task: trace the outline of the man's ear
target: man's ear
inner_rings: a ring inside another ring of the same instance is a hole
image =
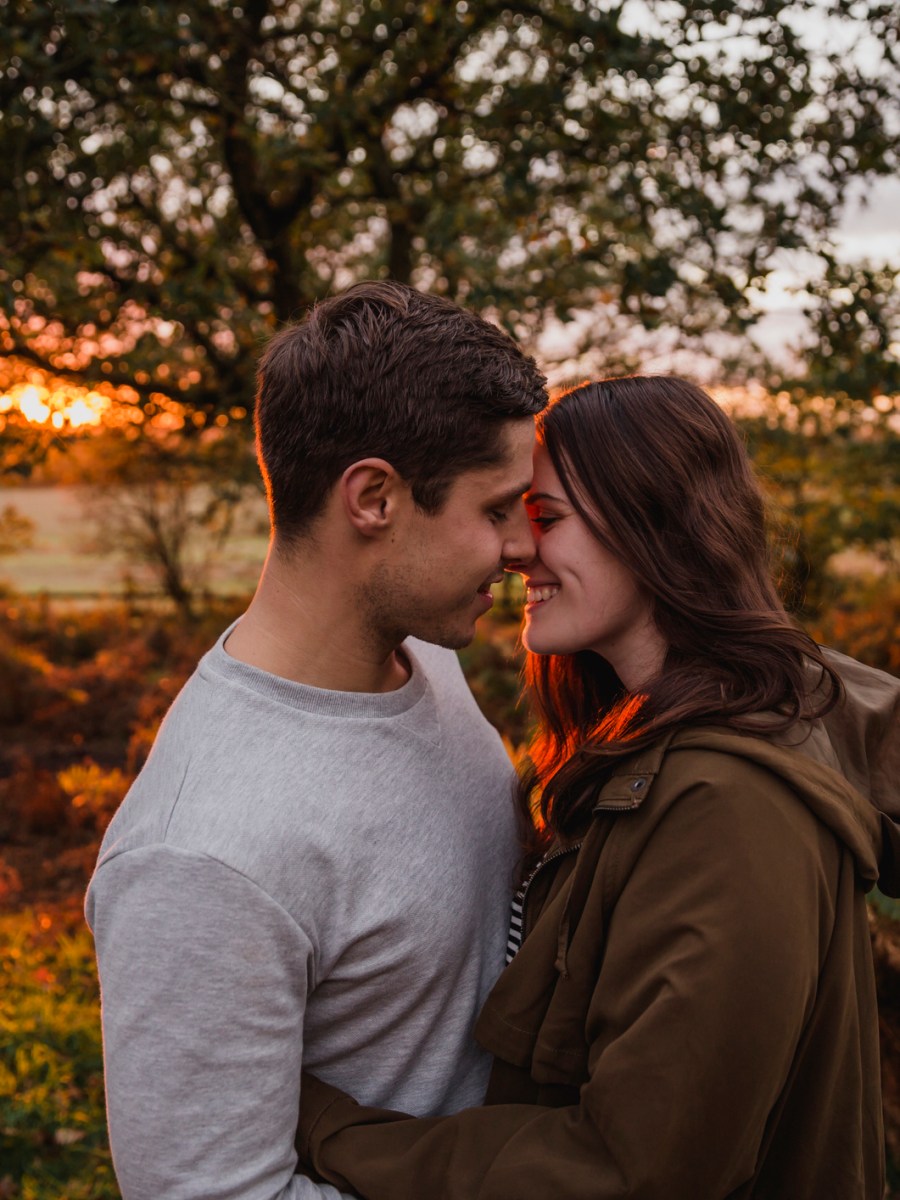
[[[409,489],[393,467],[385,460],[377,458],[367,458],[354,463],[344,471],[337,485],[346,515],[357,532],[367,537],[379,537],[393,526],[399,509],[408,495]]]

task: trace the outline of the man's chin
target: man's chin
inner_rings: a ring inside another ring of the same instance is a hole
[[[422,626],[410,630],[410,635],[422,641],[437,645],[447,649],[458,650],[468,646],[472,641],[476,632],[475,620],[471,620],[467,623],[462,622],[454,626],[447,625],[437,626]]]

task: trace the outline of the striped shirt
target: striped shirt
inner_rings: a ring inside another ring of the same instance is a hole
[[[523,905],[527,881],[519,887],[512,900],[510,923],[506,953],[506,965],[512,962],[521,945],[523,936]]]
[[[506,954],[506,965],[510,964],[521,946],[524,934],[523,920],[524,916],[524,899],[529,886],[534,876],[546,860],[545,854],[524,880],[514,895],[511,906],[511,912]]]

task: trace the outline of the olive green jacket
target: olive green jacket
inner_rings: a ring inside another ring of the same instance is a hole
[[[768,1200],[880,1200],[884,1186],[877,1018],[865,895],[880,874],[884,888],[895,891],[894,827],[871,800],[891,809],[897,718],[898,681],[870,671],[864,681],[880,698],[863,720],[852,696],[837,714],[803,738],[773,739],[699,727],[684,729],[626,761],[597,792],[590,825],[581,843],[555,846],[527,888],[523,947],[491,991],[475,1034],[496,1059],[486,1106],[442,1118],[419,1119],[363,1107],[316,1079],[304,1079],[298,1150],[325,1179],[371,1200]],[[888,713],[879,737],[871,727]]]

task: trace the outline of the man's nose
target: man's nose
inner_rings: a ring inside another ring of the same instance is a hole
[[[522,565],[531,561],[536,556],[536,546],[530,522],[524,504],[519,504],[509,518],[511,522],[503,548],[503,564],[505,569],[515,571]]]

